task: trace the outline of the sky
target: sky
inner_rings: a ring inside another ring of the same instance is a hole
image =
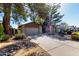
[[[61,3],[60,13],[65,15],[63,16],[62,21],[62,22],[66,22],[68,25],[72,26],[73,25],[79,27],[79,3]],[[11,23],[13,28],[17,28],[17,24],[16,26],[15,24],[16,23],[12,24],[12,21]],[[2,12],[1,14],[0,12],[0,20],[2,20],[3,16]],[[29,22],[30,22],[28,18],[27,24]]]
[[[60,12],[65,15],[64,16],[62,19],[62,21],[68,23],[68,25],[72,26],[73,25],[79,27],[79,3],[62,3],[61,5]]]

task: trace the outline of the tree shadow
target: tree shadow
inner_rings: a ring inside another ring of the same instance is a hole
[[[29,36],[32,37],[30,38],[36,40],[37,38],[45,36],[49,37],[53,39],[55,39],[53,38],[63,41],[68,40],[70,39],[68,39],[63,36],[57,35],[57,37],[54,33],[54,35],[50,34],[42,34],[38,35],[33,35]]]
[[[72,41],[79,42],[79,39],[72,39]]]
[[[37,46],[36,45],[36,44],[31,42],[28,44],[27,44],[24,42],[19,42],[11,45],[9,45],[5,47],[0,49],[0,56],[13,56],[14,54],[12,53],[20,49],[27,49],[33,47]]]
[[[57,35],[58,36],[52,35],[47,35],[47,36],[55,40],[66,41],[72,41],[79,42],[79,39],[73,39],[71,38],[69,39],[63,36]],[[55,38],[56,39],[54,39],[54,38]]]
[[[53,39],[55,38],[55,40],[65,41],[70,40],[66,38],[66,37],[58,35],[46,35],[49,37]]]
[[[30,38],[35,40],[39,37],[43,37],[43,34],[38,34],[40,35],[33,35],[29,36],[32,37]]]

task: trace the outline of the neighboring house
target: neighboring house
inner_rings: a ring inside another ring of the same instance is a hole
[[[23,32],[27,35],[35,35],[43,33],[42,32],[42,26],[33,22],[29,22],[31,23],[24,24],[19,26],[20,29],[21,27],[22,31]]]

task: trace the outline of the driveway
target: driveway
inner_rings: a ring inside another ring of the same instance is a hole
[[[52,35],[40,35],[38,36],[37,34],[36,36],[32,36],[32,40],[31,41],[36,43],[46,51],[51,55],[54,56],[79,56],[79,42],[70,40],[65,40],[60,38],[60,39],[55,37]]]

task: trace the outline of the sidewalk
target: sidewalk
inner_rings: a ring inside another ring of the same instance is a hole
[[[61,40],[59,39],[51,37],[53,36],[41,35],[43,36],[38,36],[35,38],[31,40],[31,41],[36,43],[50,54],[50,55],[55,56],[79,56],[79,42],[68,40]]]

